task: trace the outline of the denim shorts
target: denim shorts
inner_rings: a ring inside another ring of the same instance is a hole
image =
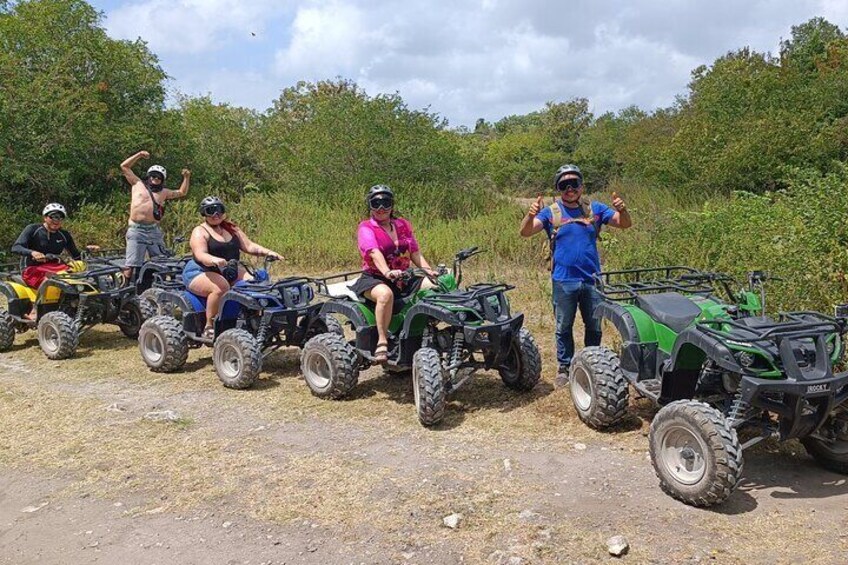
[[[183,270],[183,282],[187,290],[194,277],[195,278],[208,270],[193,259],[187,262]]]

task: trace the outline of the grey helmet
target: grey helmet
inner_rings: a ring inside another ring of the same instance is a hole
[[[226,209],[222,201],[218,197],[214,196],[207,196],[200,202],[199,206],[199,210],[200,214],[205,216],[207,208],[218,205],[222,207],[224,210]]]
[[[393,190],[388,186],[383,184],[379,184],[371,187],[368,192],[366,198],[366,205],[370,207],[370,203],[373,198],[380,195],[388,195],[394,201],[394,195]]]
[[[556,188],[561,178],[567,174],[572,174],[577,175],[580,179],[582,183],[583,177],[582,173],[579,168],[575,165],[571,164],[567,164],[560,167],[557,171],[555,175],[554,182],[554,187]]]

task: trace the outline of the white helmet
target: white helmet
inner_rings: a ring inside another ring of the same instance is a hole
[[[166,170],[163,166],[157,165],[153,165],[148,169],[147,173],[148,175],[153,172],[157,172],[163,176],[163,180],[167,180],[167,174]]]
[[[67,217],[67,213],[65,208],[62,204],[56,203],[49,203],[43,208],[42,216],[46,216],[51,213],[56,212],[60,212],[63,216]]]

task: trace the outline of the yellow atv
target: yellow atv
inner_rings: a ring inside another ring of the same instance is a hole
[[[80,336],[94,325],[104,323],[117,325],[126,337],[136,339],[143,319],[133,286],[125,286],[121,269],[110,265],[87,266],[83,261],[69,261],[67,271],[51,275],[45,279],[37,290],[30,287],[22,280],[20,269],[7,268],[0,272],[0,292],[6,297],[7,309],[0,308],[0,352],[9,350],[14,342],[15,332],[23,332],[36,328],[40,346],[48,358],[56,360],[72,357],[77,349]],[[48,260],[62,260],[56,255],[47,255]]]

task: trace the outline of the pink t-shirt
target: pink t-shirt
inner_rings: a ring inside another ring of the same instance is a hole
[[[380,275],[380,271],[374,265],[369,255],[370,250],[379,249],[385,258],[390,269],[407,269],[410,263],[409,254],[419,251],[419,245],[414,236],[411,224],[406,219],[400,218],[392,220],[398,240],[396,245],[389,234],[379,225],[377,221],[372,218],[359,223],[357,236],[359,249],[363,259],[362,270],[370,273]]]

